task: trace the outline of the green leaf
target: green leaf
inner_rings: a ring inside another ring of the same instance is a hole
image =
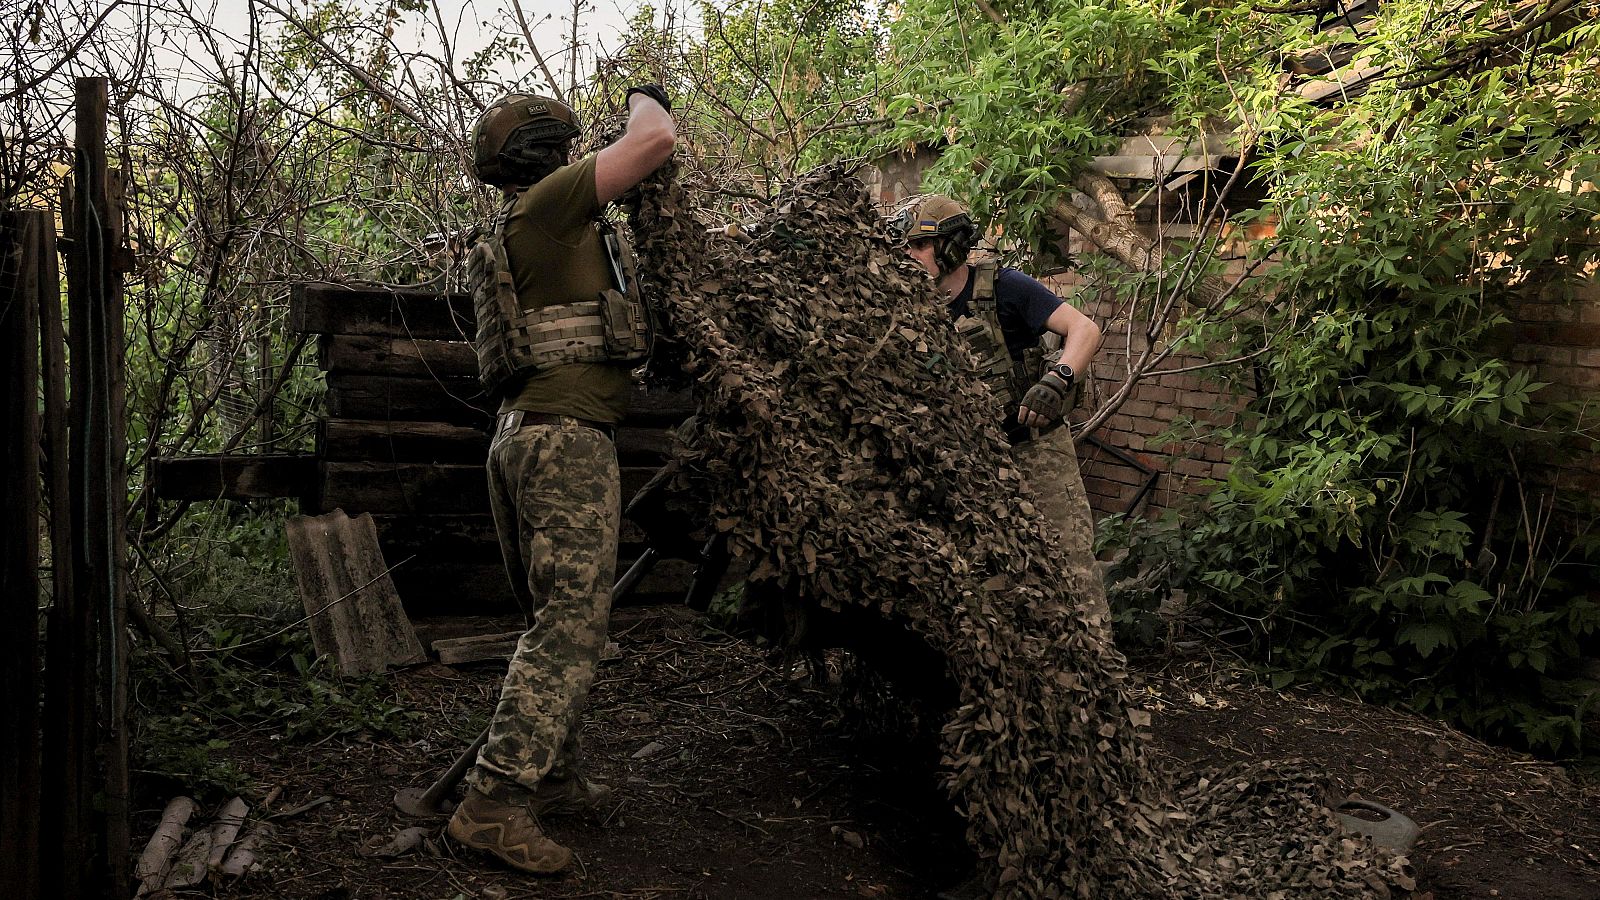
[[[1412,645],[1424,659],[1428,657],[1441,646],[1450,646],[1453,640],[1450,630],[1442,625],[1426,623],[1404,625],[1396,635],[1397,643]]]

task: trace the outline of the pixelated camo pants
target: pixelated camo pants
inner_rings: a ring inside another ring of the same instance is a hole
[[[1038,438],[1015,446],[1012,455],[1033,488],[1043,516],[1061,533],[1063,554],[1067,560],[1067,571],[1063,573],[1074,596],[1079,597],[1092,622],[1104,629],[1109,629],[1110,619],[1103,578],[1093,553],[1094,523],[1069,428],[1059,427]]]
[[[491,505],[504,558],[531,627],[521,637],[507,673],[487,741],[467,781],[484,792],[515,784],[531,790],[543,779],[568,777],[578,762],[579,720],[606,640],[620,516],[619,471],[613,442],[602,432],[567,422],[557,425],[529,425],[498,435],[489,451],[488,471]]]

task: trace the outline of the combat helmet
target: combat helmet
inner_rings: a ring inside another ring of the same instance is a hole
[[[941,273],[947,273],[965,263],[970,252],[977,242],[978,230],[967,207],[946,195],[929,194],[911,198],[903,204],[895,218],[895,225],[902,239],[908,243],[919,240],[934,239],[936,251],[935,258]]]
[[[531,167],[550,157],[551,152],[580,134],[573,109],[558,100],[531,94],[509,94],[493,103],[475,122],[471,133],[472,155],[469,169],[472,175],[484,183],[502,186],[527,181]]]

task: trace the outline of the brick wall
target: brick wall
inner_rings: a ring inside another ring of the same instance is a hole
[[[1253,393],[1253,385],[1231,382],[1212,369],[1146,377],[1133,385],[1126,399],[1094,433],[1079,440],[1078,452],[1086,490],[1096,515],[1136,512],[1154,514],[1180,504],[1186,497],[1208,492],[1213,480],[1226,478],[1230,456],[1216,431],[1232,423],[1239,409]],[[1148,346],[1144,323],[1131,321],[1122,305],[1107,291],[1098,290],[1075,271],[1047,279],[1047,283],[1086,312],[1102,328],[1103,342],[1093,364],[1093,377],[1073,418],[1080,423],[1119,392],[1127,380],[1130,354],[1136,359]],[[1180,353],[1163,362],[1161,369],[1180,370],[1203,365],[1205,357]],[[1224,275],[1235,279],[1243,275],[1242,259],[1226,259]],[[1080,258],[1096,251],[1073,236],[1067,249]],[[1153,234],[1154,225],[1145,225],[1146,232]]]
[[[1577,403],[1582,424],[1592,432],[1600,427],[1600,281],[1592,279],[1578,284],[1551,286],[1535,299],[1518,304],[1514,309],[1507,358],[1532,367],[1537,380],[1549,383],[1540,396],[1544,399]],[[1537,462],[1536,481],[1558,493],[1578,492],[1600,498],[1600,457],[1587,440],[1576,438],[1549,449]]]

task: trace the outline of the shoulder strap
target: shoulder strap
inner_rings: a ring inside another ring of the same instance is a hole
[[[522,192],[511,193],[503,202],[495,217],[494,232],[495,236],[503,238],[505,229],[517,201],[520,197]]]
[[[993,305],[995,301],[994,285],[997,272],[997,263],[993,260],[988,260],[975,264],[973,278],[974,278],[972,299],[975,303]]]

